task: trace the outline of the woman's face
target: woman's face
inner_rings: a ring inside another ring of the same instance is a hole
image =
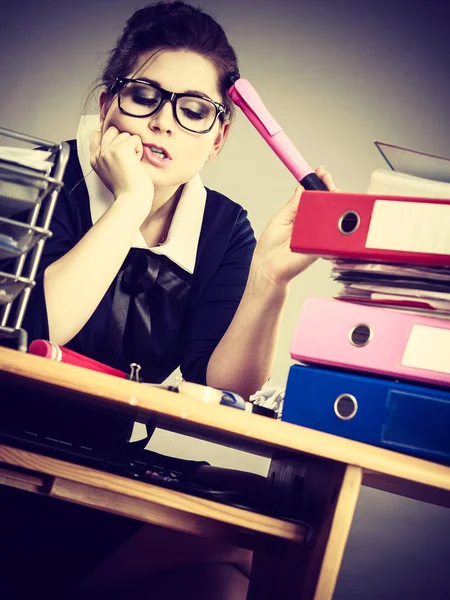
[[[175,119],[172,105],[168,100],[157,113],[148,117],[140,118],[129,116],[120,112],[117,96],[110,102],[104,92],[100,99],[102,129],[104,133],[112,124],[121,131],[139,135],[144,146],[143,161],[150,171],[155,187],[178,186],[187,182],[200,171],[206,161],[216,155],[225,140],[230,123],[222,124],[218,118],[211,131],[205,134],[193,133],[182,128]],[[183,50],[163,50],[158,52],[152,51],[141,55],[138,60],[132,73],[127,76],[131,78],[142,78],[150,80],[166,90],[178,93],[183,93],[195,91],[217,102],[222,102],[218,87],[218,73],[212,62],[197,53]],[[151,144],[163,148],[168,158],[161,160],[161,154],[154,154],[150,149]]]

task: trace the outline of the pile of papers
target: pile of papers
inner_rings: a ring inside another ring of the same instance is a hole
[[[429,266],[409,264],[390,264],[341,259],[333,261],[332,278],[343,285],[335,297],[339,299],[377,306],[421,313],[442,318],[450,318],[450,266]],[[390,170],[376,169],[372,174],[368,193],[373,194],[450,199],[450,160],[377,142],[377,146],[391,168]],[[405,224],[396,223],[400,237]],[[444,226],[445,234],[450,240],[450,227]],[[445,247],[448,240],[444,240]]]

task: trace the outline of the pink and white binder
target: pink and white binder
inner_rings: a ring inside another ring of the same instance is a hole
[[[450,386],[450,320],[436,318],[404,313],[400,311],[361,305],[338,300],[318,298],[308,298],[303,305],[291,347],[291,356],[298,361],[369,372],[411,380],[416,380],[433,384]]]

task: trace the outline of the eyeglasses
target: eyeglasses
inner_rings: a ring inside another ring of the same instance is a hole
[[[111,89],[111,93],[117,93],[119,109],[126,115],[139,118],[148,117],[157,113],[162,107],[166,101],[171,101],[174,117],[178,124],[185,129],[191,132],[203,134],[208,133],[213,127],[219,115],[226,113],[226,109],[224,105],[202,96],[193,94],[187,94],[170,92],[156,85],[143,80],[124,78],[118,78],[115,84]]]

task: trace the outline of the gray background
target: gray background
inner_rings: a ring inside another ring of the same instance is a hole
[[[332,173],[340,189],[351,192],[366,191],[372,169],[385,166],[372,141],[378,140],[450,157],[450,128],[447,110],[450,104],[450,2],[443,0],[274,0],[205,0],[200,5],[223,25],[240,59],[241,75],[250,80],[276,119],[312,166],[324,164]],[[3,3],[0,19],[0,76],[1,86],[0,125],[56,141],[74,137],[87,97],[111,47],[131,13],[142,4],[127,0],[69,0],[11,1]],[[450,513],[444,509],[363,488],[336,590],[335,599],[370,598],[446,599],[450,597],[450,575],[447,567],[450,556]],[[231,136],[219,158],[203,170],[204,183],[221,191],[246,207],[258,236],[270,217],[289,199],[296,185],[292,177],[241,114],[237,115]],[[289,346],[302,301],[308,296],[332,296],[333,290],[327,262],[320,261],[293,282],[283,320],[273,379],[274,385],[284,387],[290,363]],[[185,456],[208,458],[212,463],[265,473],[268,461],[160,432],[151,443],[157,449]]]

